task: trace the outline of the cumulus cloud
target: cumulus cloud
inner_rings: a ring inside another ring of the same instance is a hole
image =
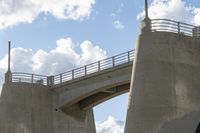
[[[157,18],[162,18],[171,19],[183,22],[194,24],[196,25],[200,25],[200,8],[194,7],[196,6],[191,6],[191,5],[186,3],[185,1],[181,0],[153,0],[149,7],[149,14],[150,18],[154,19]],[[144,11],[140,13],[139,13],[137,17],[137,19],[140,19],[144,17]]]
[[[95,3],[95,0],[0,0],[0,29],[2,29],[21,23],[30,23],[37,18],[38,15],[42,13],[47,14],[45,15],[50,14],[59,19],[84,20],[82,19],[89,17],[91,13],[92,7]]]
[[[2,83],[4,82],[3,73],[5,73],[5,70],[0,69],[0,95],[1,93],[1,92],[3,84]]]
[[[114,28],[115,28],[120,30],[125,28],[125,26],[118,20],[116,20],[116,22],[115,20],[113,24]]]
[[[195,14],[193,20],[196,25],[200,25],[200,8],[194,8],[193,10],[193,14]]]
[[[97,133],[124,133],[124,122],[116,119],[114,117],[110,116],[109,116],[107,120],[103,122],[96,122],[96,125]]]
[[[12,48],[11,51],[11,67],[12,71],[19,71],[31,73],[42,74],[48,75],[61,73],[67,71],[76,67],[78,67],[103,59],[107,57],[106,52],[106,51],[101,48],[97,45],[95,45],[90,41],[83,41],[80,45],[81,51],[79,54],[76,50],[76,45],[71,38],[62,38],[56,41],[56,47],[50,51],[46,51],[41,49],[37,51],[33,51],[32,49],[27,49],[19,47],[17,48]],[[7,55],[2,59],[0,61],[0,80],[1,78],[0,84],[2,84],[3,75],[7,69]]]

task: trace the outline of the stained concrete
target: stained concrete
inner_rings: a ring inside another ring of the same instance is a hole
[[[7,84],[4,84],[0,99],[0,133],[96,133],[94,122],[94,117],[92,109],[86,111],[82,111],[78,108],[72,109],[71,111],[77,113],[72,116],[63,112],[57,108],[58,99],[58,95],[47,86],[37,84],[19,83],[11,83]],[[77,119],[73,116],[80,116],[84,119]]]
[[[194,133],[200,121],[200,51],[200,39],[187,36],[181,34],[177,34],[165,32],[151,32],[147,33],[143,33],[139,36],[135,60],[133,67],[129,104],[125,128],[125,133]]]

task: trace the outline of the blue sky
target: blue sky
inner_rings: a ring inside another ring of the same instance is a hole
[[[98,44],[107,51],[108,55],[118,54],[118,53],[133,49],[135,40],[137,34],[138,28],[138,22],[136,18],[137,13],[143,8],[142,1],[134,1],[112,0],[108,1],[104,0],[98,0],[94,6],[93,5],[92,11],[90,17],[83,20],[82,21],[78,20],[77,21],[71,20],[59,20],[50,14],[46,15],[42,13],[30,24],[20,24],[16,26],[2,30],[0,33],[1,38],[0,41],[1,44],[5,44],[9,39],[12,40],[14,48],[19,46],[27,48],[31,48],[34,50],[41,49],[48,50],[54,47],[56,40],[62,37],[66,37],[67,36],[72,38],[78,43],[86,39]],[[112,26],[114,21],[118,20],[122,21],[121,22],[126,27],[122,30],[117,30]],[[0,49],[5,51],[6,47],[1,45]],[[111,17],[112,12],[116,14],[116,16]],[[5,53],[1,52],[0,57],[2,57]]]
[[[9,0],[9,2],[5,0],[0,0],[0,65],[1,79],[6,69],[6,60],[5,56],[7,53],[7,41],[12,40],[13,54],[14,53],[12,71],[23,71],[43,74],[44,64],[36,64],[44,60],[51,65],[56,62],[47,61],[46,55],[54,57],[50,58],[55,61],[59,55],[63,54],[61,59],[65,59],[66,63],[57,62],[61,67],[51,67],[51,73],[61,72],[107,57],[111,56],[134,49],[139,34],[140,22],[144,5],[144,0],[82,0],[89,4],[84,4],[84,2],[68,3],[68,7],[62,7],[62,2],[65,3],[72,0],[61,0],[59,4],[55,4],[46,0],[42,3],[39,0],[35,3],[20,3],[19,1]],[[150,8],[150,18],[165,18],[183,21],[191,24],[200,25],[200,0],[149,0]],[[128,94],[125,94],[95,107],[95,115],[96,121],[106,121],[109,116],[113,117],[117,120],[125,121],[126,112],[127,106]],[[59,42],[68,45],[62,50],[69,50],[68,53],[59,49],[58,47],[62,48],[58,41],[62,39],[65,40]],[[74,64],[70,64],[70,57],[74,58],[72,55],[76,56],[75,60],[81,60],[78,62],[74,61]],[[97,58],[92,59],[93,55],[86,52],[93,52],[95,51],[99,54],[96,54]],[[33,60],[33,66],[26,66],[30,60]],[[68,10],[71,6],[74,10]],[[67,12],[66,13],[62,13],[62,9]],[[51,51],[57,51],[58,55]],[[27,60],[20,63],[18,63],[22,60]],[[80,8],[80,11],[76,9],[76,7]],[[22,55],[23,59],[19,60]],[[76,15],[72,14],[76,11]],[[47,70],[44,74],[48,74]],[[65,54],[67,58],[63,57]]]

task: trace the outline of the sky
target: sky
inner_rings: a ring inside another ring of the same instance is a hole
[[[0,0],[0,87],[1,89],[4,79],[4,74],[7,69],[7,44],[8,40],[12,41],[12,48],[11,52],[12,56],[11,65],[11,70],[14,72],[24,72],[49,75],[61,73],[96,61],[134,49],[136,45],[138,35],[140,34],[140,22],[143,18],[144,14],[144,0],[58,0]],[[200,0],[149,0],[149,14],[150,18],[162,18],[171,19],[195,25],[200,25]],[[128,99],[128,94],[124,94],[99,105],[94,108],[97,133],[123,133],[124,125],[126,114]]]

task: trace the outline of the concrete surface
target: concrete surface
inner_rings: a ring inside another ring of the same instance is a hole
[[[75,116],[78,116],[82,118],[81,120],[71,116],[68,114],[64,113],[59,109],[57,107],[58,99],[58,95],[46,86],[34,84],[24,83],[12,83],[8,84],[4,84],[0,99],[0,133],[96,133],[95,129],[93,111],[92,109],[85,111],[81,111],[77,108],[74,108],[70,111],[76,112]]]
[[[136,58],[133,67],[129,104],[125,128],[125,133],[194,133],[200,121],[200,39],[172,33],[164,32],[155,32],[151,33],[142,33],[139,37],[136,52]]]

